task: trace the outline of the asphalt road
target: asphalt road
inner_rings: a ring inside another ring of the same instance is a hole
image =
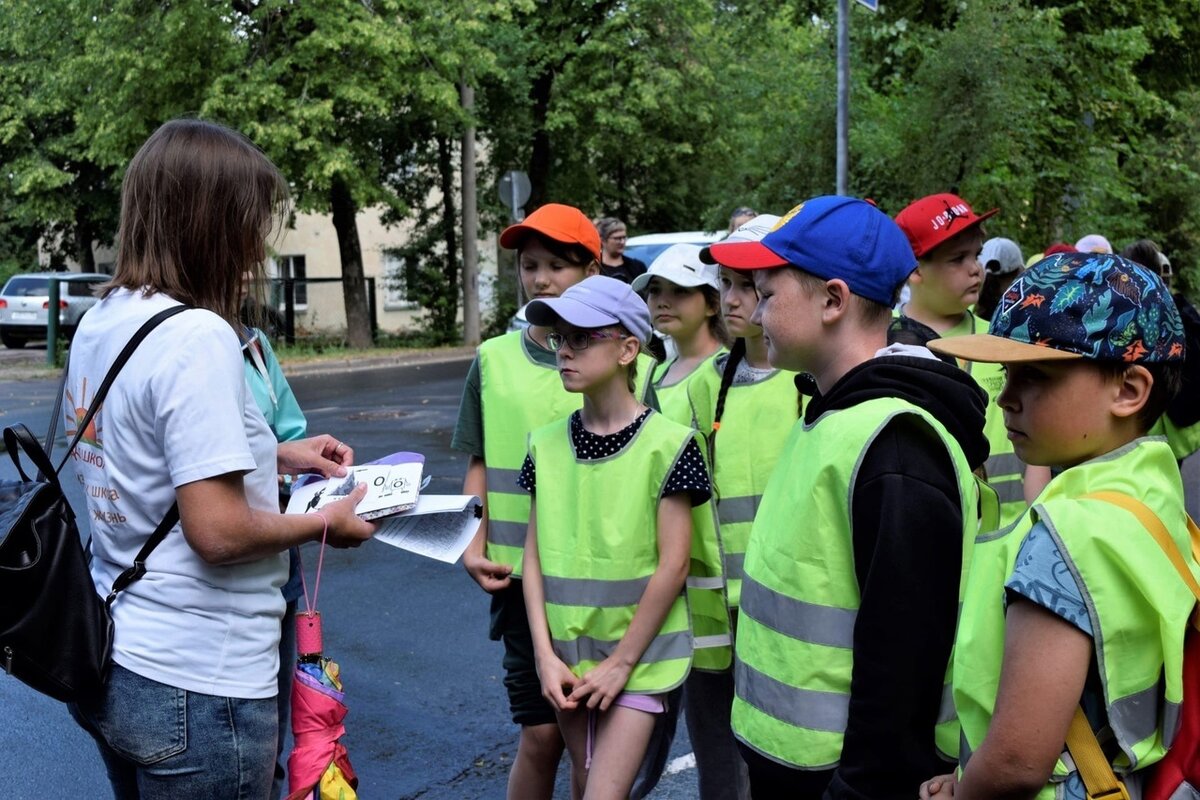
[[[341,663],[350,707],[345,742],[360,778],[360,795],[365,798],[448,800],[503,797],[517,731],[508,718],[499,644],[487,640],[487,599],[458,565],[444,565],[372,541],[357,550],[328,550],[320,594],[327,652]],[[458,493],[466,459],[448,448],[468,361],[295,377],[292,383],[314,433],[327,432],[354,445],[359,462],[404,449],[425,453],[430,493]],[[5,775],[5,796],[17,798],[101,798],[111,795],[94,743],[74,725],[63,705],[37,694],[0,672],[0,774]],[[44,431],[56,385],[50,381],[0,381],[0,428],[21,420],[37,433]],[[687,767],[690,747],[682,723],[667,774],[653,798],[696,797],[695,770]],[[303,549],[310,576],[316,560],[316,545]],[[0,476],[16,475],[9,459],[0,457]],[[565,781],[560,778],[558,796],[568,797]],[[82,496],[71,497],[76,510],[84,506]]]

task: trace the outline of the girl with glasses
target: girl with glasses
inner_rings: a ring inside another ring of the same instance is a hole
[[[633,393],[637,357],[651,332],[649,310],[629,285],[601,276],[587,279],[558,298],[532,302],[526,311],[532,323],[555,328],[550,337],[565,390],[582,396],[583,407],[566,418],[533,431],[518,483],[534,496],[524,554],[524,590],[542,694],[554,708],[572,763],[572,797],[628,798],[659,718],[667,712],[668,693],[683,683],[692,665],[693,632],[683,591],[693,561],[717,562],[717,553],[697,553],[693,547],[693,530],[712,523],[708,475],[695,432],[644,406]]]
[[[582,405],[581,396],[564,391],[553,350],[547,340],[553,329],[535,323],[528,327],[483,342],[466,378],[452,447],[470,455],[463,492],[485,499],[484,523],[462,557],[465,569],[491,598],[490,637],[504,643],[503,663],[511,716],[522,732],[509,778],[508,798],[524,800],[550,800],[563,747],[554,711],[541,695],[521,585],[522,550],[530,514],[530,497],[515,481],[527,452],[527,439],[531,430],[567,416]],[[589,219],[576,207],[549,203],[501,233],[500,246],[515,250],[519,277],[525,296],[535,301],[555,299],[587,277],[598,274],[601,251],[600,237]],[[648,402],[649,357],[645,357],[638,397]]]

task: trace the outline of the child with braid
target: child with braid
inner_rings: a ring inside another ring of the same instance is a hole
[[[718,536],[723,557],[727,599],[732,628],[736,629],[744,555],[761,495],[801,410],[801,397],[796,386],[796,373],[770,367],[762,328],[750,321],[759,300],[751,273],[720,267],[721,307],[724,323],[731,336],[736,337],[729,354],[719,354],[688,386],[699,429],[706,433],[708,457],[717,499]],[[749,797],[749,778],[731,729],[730,716],[734,689],[733,670],[707,671],[700,656],[685,685],[684,706],[690,739],[696,756],[701,800],[744,800]],[[741,225],[725,242],[759,241],[780,219],[764,213]],[[707,247],[700,256],[705,263],[716,264]]]

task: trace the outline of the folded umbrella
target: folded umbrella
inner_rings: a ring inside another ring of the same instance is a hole
[[[294,746],[288,760],[288,800],[356,800],[358,780],[341,739],[345,732],[343,721],[347,713],[338,663],[324,656],[320,613],[315,610],[325,543],[323,535],[313,599],[310,606],[306,584],[304,588],[306,611],[296,617],[298,661],[291,697]]]

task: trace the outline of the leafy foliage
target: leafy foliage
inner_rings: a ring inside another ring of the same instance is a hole
[[[420,265],[412,287],[422,302],[430,335],[442,341],[456,336],[459,287],[456,141],[468,119],[459,105],[458,84],[471,83],[479,92],[472,121],[480,132],[483,229],[497,229],[508,220],[490,187],[503,172],[523,168],[534,182],[528,210],[551,200],[625,218],[633,231],[722,228],[734,205],[779,212],[834,187],[835,41],[833,0],[446,0],[191,0],[159,4],[142,0],[0,0],[0,268],[32,267],[37,241],[56,258],[90,259],[91,241],[110,242],[115,231],[118,187],[126,161],[158,123],[178,115],[201,114],[240,128],[282,167],[301,210],[334,213],[348,298],[362,271],[354,212],[375,207],[389,224],[407,221],[417,230],[405,252]],[[977,206],[1002,208],[987,230],[1016,239],[1027,253],[1095,231],[1119,245],[1147,236],[1162,245],[1188,288],[1200,289],[1200,60],[1190,44],[1200,38],[1200,0],[1130,0],[1118,4],[1057,0],[885,0],[879,14],[852,12],[851,190],[893,213],[916,197],[935,191],[955,190]],[[352,304],[346,309],[361,338],[366,312]]]

